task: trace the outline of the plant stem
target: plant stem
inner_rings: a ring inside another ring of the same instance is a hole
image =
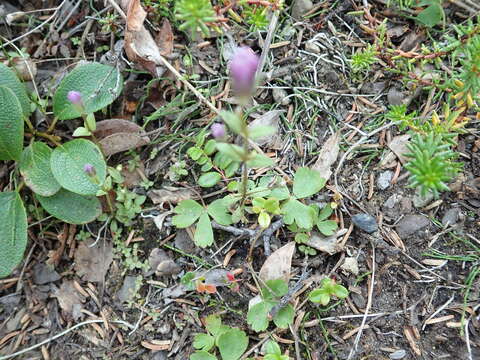
[[[241,197],[240,206],[242,213],[245,206],[247,196],[248,180],[248,168],[247,164],[248,156],[248,151],[249,137],[247,124],[244,115],[242,106],[239,106],[236,111],[241,120],[242,127],[241,132],[242,132],[243,150],[242,168],[241,191]]]
[[[48,128],[46,132],[48,133],[53,132],[53,131],[58,120],[57,116],[56,118],[55,116],[52,122]]]

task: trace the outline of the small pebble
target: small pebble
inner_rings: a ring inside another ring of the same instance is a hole
[[[396,226],[396,230],[401,239],[406,238],[425,228],[429,225],[430,221],[428,218],[422,215],[406,215]]]
[[[378,227],[375,218],[368,214],[365,213],[361,214],[353,215],[352,220],[353,224],[362,230],[368,233],[372,233],[376,231],[377,231]]]
[[[291,14],[294,19],[299,20],[303,20],[303,16],[310,10],[313,8],[313,4],[311,0],[294,0],[293,4],[291,8]]]
[[[417,208],[422,208],[428,205],[432,201],[434,197],[433,193],[429,192],[426,193],[425,196],[422,196],[418,190],[417,190],[413,198],[413,205]]]
[[[388,170],[383,172],[378,176],[377,181],[377,186],[380,190],[384,190],[388,188],[390,185],[394,174],[393,171]]]
[[[401,349],[394,352],[389,355],[389,358],[393,360],[399,360],[403,359],[406,355],[406,351],[402,349]]]
[[[305,51],[311,52],[314,53],[319,54],[321,51],[320,47],[313,41],[307,41],[305,44]]]
[[[284,105],[288,105],[290,102],[290,98],[286,97],[288,96],[288,93],[283,89],[278,88],[274,88],[272,91],[272,95],[274,99],[275,102]]]
[[[446,212],[442,218],[442,225],[445,227],[453,225],[457,223],[460,217],[461,212],[459,208],[451,208]]]
[[[342,269],[355,275],[358,275],[359,273],[359,269],[357,259],[353,257],[347,257],[346,259],[345,257],[344,263],[340,266],[341,268]]]
[[[405,95],[400,91],[395,88],[390,88],[387,94],[387,99],[390,105],[401,105],[404,103],[405,99]]]

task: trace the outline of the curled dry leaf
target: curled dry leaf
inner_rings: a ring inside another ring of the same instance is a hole
[[[124,38],[125,42],[124,47],[128,58],[133,62],[149,72],[155,77],[160,77],[164,71],[163,64],[159,47],[150,33],[143,24],[146,16],[146,12],[141,5],[139,0],[131,0],[128,6],[127,13],[127,25]]]
[[[94,133],[95,137],[100,140],[99,143],[106,156],[125,151],[148,144],[150,140],[141,127],[131,121],[120,119],[107,119],[109,120],[104,120],[97,123],[97,128]]]
[[[158,45],[160,52],[161,56],[166,56],[170,55],[173,51],[173,43],[174,37],[171,25],[168,19],[166,17],[162,23],[160,30],[155,37],[156,44]]]
[[[312,168],[320,173],[321,177],[328,181],[332,173],[331,168],[333,164],[337,159],[339,152],[340,134],[337,132],[329,137],[321,149],[317,159],[315,163]]]
[[[312,231],[309,241],[305,244],[319,251],[333,255],[343,250],[343,246],[339,237],[346,233],[347,229],[341,229],[334,234],[328,237],[325,237],[319,233]]]
[[[83,280],[93,282],[101,282],[103,281],[113,259],[113,248],[112,243],[99,241],[95,246],[90,246],[95,242],[91,239],[89,239],[80,243],[75,252],[75,263],[74,268],[77,274],[83,278]]]
[[[174,204],[178,204],[180,201],[190,199],[194,196],[194,192],[191,190],[183,188],[166,187],[158,190],[152,190],[148,192],[147,196],[151,199],[154,204],[162,204],[168,202]]]
[[[290,277],[291,267],[292,258],[295,251],[295,242],[290,242],[277,250],[270,255],[266,260],[261,269],[259,273],[260,278],[264,281],[279,279],[280,278],[288,282]]]
[[[274,128],[275,132],[271,134],[255,139],[254,142],[258,145],[262,146],[266,145],[266,146],[271,148],[277,141],[278,135],[279,119],[280,115],[285,112],[282,110],[272,110],[263,114],[259,117],[252,121],[248,126],[249,130],[255,129],[256,127],[263,126],[270,126]]]
[[[63,312],[67,319],[72,319],[77,320],[83,316],[81,309],[83,308],[82,303],[84,303],[85,299],[76,289],[72,280],[64,280],[61,285],[59,289],[54,288],[53,293],[53,297],[56,297]]]
[[[399,159],[402,164],[405,164],[408,160],[408,158],[406,158],[405,154],[409,152],[407,145],[411,136],[408,134],[404,134],[406,135],[402,135],[396,136],[392,139],[388,145],[388,146],[395,154]]]

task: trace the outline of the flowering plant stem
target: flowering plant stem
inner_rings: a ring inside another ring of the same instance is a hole
[[[241,120],[241,134],[243,145],[242,168],[241,191],[241,200],[240,205],[242,213],[244,209],[246,201],[247,196],[248,184],[248,167],[247,163],[248,159],[248,152],[249,134],[247,124],[246,122],[242,105],[240,105],[236,111],[238,116]]]

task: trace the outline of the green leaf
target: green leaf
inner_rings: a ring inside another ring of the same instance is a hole
[[[326,182],[324,178],[321,177],[318,171],[310,169],[306,167],[302,167],[297,170],[294,176],[293,193],[297,199],[309,197],[315,194],[323,188]]]
[[[280,211],[280,207],[279,200],[276,198],[269,197],[265,202],[264,205],[265,210],[272,214],[278,214]]]
[[[248,338],[244,331],[235,328],[230,330],[229,330],[220,335],[217,341],[217,345],[221,354],[222,360],[238,360],[243,354],[246,350],[248,346]]]
[[[272,126],[264,125],[259,125],[249,129],[249,134],[250,138],[255,139],[262,138],[273,134],[276,132],[276,128]]]
[[[288,284],[282,279],[277,279],[273,280],[269,280],[264,283],[268,286],[263,288],[262,289],[262,296],[264,299],[268,299],[279,298],[287,294],[288,290]]]
[[[31,112],[31,103],[24,84],[19,79],[16,74],[13,70],[2,63],[0,63],[0,84],[5,87],[11,90],[19,102],[24,116],[28,116]],[[4,106],[0,107],[4,112]]]
[[[73,132],[72,136],[75,137],[79,137],[90,136],[91,134],[91,132],[84,127],[79,127]]]
[[[243,148],[237,145],[224,143],[217,143],[217,150],[219,151],[226,156],[228,156],[231,160],[236,161],[242,161],[242,158],[246,157],[247,154],[245,152]]]
[[[231,215],[229,211],[229,207],[237,200],[229,197],[224,198],[215,200],[207,206],[207,212],[218,224],[227,226],[232,224],[232,219]]]
[[[0,278],[7,277],[21,261],[27,244],[27,220],[25,208],[19,195],[17,192],[1,192],[0,197]]]
[[[317,221],[322,221],[330,217],[330,216],[333,212],[333,210],[330,205],[331,204],[328,204],[323,207],[318,216]]]
[[[222,111],[221,110],[220,115],[231,131],[238,135],[241,134],[242,130],[242,121],[240,117],[236,114],[232,112],[228,111]]]
[[[223,170],[225,170],[233,161],[231,157],[221,152],[217,152],[214,157],[213,161],[216,166]],[[218,147],[218,144],[216,144],[216,147]]]
[[[281,209],[284,216],[284,222],[289,225],[295,222],[299,228],[309,230],[313,227],[315,211],[310,207],[293,198],[284,203]]]
[[[42,206],[48,213],[61,220],[67,223],[74,224],[85,224],[94,221],[102,212],[102,207],[100,202],[96,196],[84,196],[74,193],[62,188],[54,196],[45,197],[37,194],[36,197]]]
[[[53,111],[55,116],[60,120],[66,120],[80,117],[82,115],[78,107],[74,105],[66,98],[69,91],[77,91],[81,93],[84,107],[84,112],[87,114],[95,112],[104,108],[113,102],[119,95],[123,86],[123,79],[119,71],[113,67],[98,63],[87,63],[76,67],[62,80],[53,98]]]
[[[213,232],[210,219],[207,213],[203,212],[200,217],[196,228],[194,236],[194,240],[195,244],[203,248],[207,247],[213,244],[214,241]]]
[[[199,203],[194,200],[188,199],[180,202],[173,210],[177,215],[173,216],[172,221],[173,225],[179,228],[185,228],[191,226],[200,216],[203,213],[204,209]]]
[[[343,286],[339,284],[335,284],[333,287],[333,295],[334,295],[338,298],[343,299],[349,296],[349,291]]]
[[[258,218],[258,222],[261,227],[261,228],[265,229],[269,227],[271,220],[270,216],[267,212],[263,211],[259,214]]]
[[[228,326],[222,324],[221,318],[215,315],[209,315],[205,320],[206,328],[209,333],[215,337],[217,337],[224,332],[229,330],[232,329]]]
[[[199,148],[194,146],[192,147],[191,147],[187,150],[187,154],[189,155],[192,160],[196,161],[203,155],[203,151]]]
[[[272,354],[281,355],[281,351],[280,347],[277,342],[273,341],[274,340],[270,340],[266,343],[265,348],[265,350],[267,354]]]
[[[211,139],[205,144],[204,149],[205,154],[209,156],[213,154],[216,150],[216,141],[213,139]]]
[[[323,220],[325,221],[320,221],[316,224],[319,230],[323,235],[328,236],[333,235],[336,230],[337,230],[338,226],[336,222],[332,220]]]
[[[287,304],[286,306],[280,309],[273,319],[274,322],[276,326],[283,329],[288,328],[289,325],[293,323],[295,312],[293,307],[291,304]]]
[[[253,168],[267,167],[272,166],[275,164],[274,160],[267,156],[262,154],[254,153],[254,154],[251,160],[247,161],[247,165]]]
[[[275,302],[269,301],[262,301],[252,306],[248,311],[247,316],[247,322],[251,327],[254,331],[258,332],[266,330],[268,326],[269,322],[268,315],[269,311],[274,307]]]
[[[297,233],[295,236],[295,242],[300,243],[307,243],[309,240],[309,236],[305,233]]]
[[[225,176],[228,177],[232,177],[236,172],[239,168],[240,167],[240,163],[238,162],[232,162],[232,163],[228,165],[225,169]]]
[[[328,304],[330,300],[330,294],[323,289],[322,288],[318,288],[309,293],[309,300],[313,302],[314,303],[320,303],[324,306],[328,305]]]
[[[441,5],[437,3],[433,3],[418,14],[415,19],[419,22],[423,24],[428,27],[432,27],[440,23],[444,17],[444,11]]]
[[[279,200],[280,201],[288,199],[290,197],[290,193],[287,187],[285,186],[279,186],[273,188],[270,194],[270,196],[275,198]]]
[[[213,336],[203,333],[199,333],[201,334],[196,334],[194,338],[193,347],[200,350],[209,351],[215,344],[215,340]]]
[[[21,174],[24,178],[26,184],[31,190],[40,195],[45,196],[51,196],[58,192],[61,187],[54,177],[51,170],[50,163],[52,151],[49,146],[41,142],[34,142],[31,145],[24,149],[21,160],[19,164],[19,169]]]
[[[106,174],[106,164],[100,149],[93,142],[83,139],[75,139],[55,148],[51,156],[51,168],[53,175],[60,185],[70,191],[82,195],[95,195],[105,180]],[[85,173],[84,168],[85,164],[92,164],[96,173],[96,177],[91,177]]]
[[[20,102],[12,90],[4,86],[0,86],[0,160],[20,160],[23,148],[24,124],[22,109]]]
[[[211,172],[205,173],[200,176],[198,180],[198,184],[202,187],[206,188],[215,186],[221,179],[221,174],[215,171]]]
[[[217,357],[205,351],[197,351],[191,355],[190,356],[190,360],[218,360]]]

